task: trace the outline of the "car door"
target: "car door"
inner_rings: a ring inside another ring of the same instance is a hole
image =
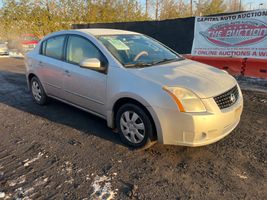
[[[38,75],[45,89],[47,94],[50,96],[60,97],[62,96],[63,88],[63,84],[64,66],[65,62],[63,61],[64,55],[64,45],[66,37],[65,35],[59,35],[61,36],[57,36],[50,38],[49,38],[42,43],[42,45],[37,65],[40,72]]]
[[[64,66],[65,71],[63,80],[64,94],[64,98],[68,101],[81,107],[88,109],[97,113],[105,117],[105,110],[106,86],[107,77],[106,73],[101,72],[86,68],[79,67],[79,64],[82,60],[90,58],[96,58],[101,61],[101,65],[107,67],[107,61],[105,57],[95,45],[90,41],[86,38],[76,35],[69,35],[68,38],[66,48],[66,63]]]

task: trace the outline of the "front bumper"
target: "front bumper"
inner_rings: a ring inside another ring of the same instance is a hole
[[[202,146],[210,144],[220,140],[229,134],[238,124],[240,120],[241,115],[243,108],[243,99],[241,91],[239,91],[240,95],[239,99],[235,104],[228,108],[220,110],[213,98],[207,99],[203,99],[203,102],[207,108],[207,112],[203,113],[182,113],[177,110],[168,110],[163,108],[155,107],[151,108],[157,116],[158,121],[159,123],[157,127],[158,135],[158,139],[160,143],[167,144],[175,145],[192,146]]]

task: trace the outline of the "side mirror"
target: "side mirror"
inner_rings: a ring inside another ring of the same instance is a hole
[[[102,72],[106,70],[106,68],[101,66],[101,63],[99,59],[95,58],[87,58],[83,60],[79,63],[80,67],[85,68],[86,68],[98,71],[102,71]]]

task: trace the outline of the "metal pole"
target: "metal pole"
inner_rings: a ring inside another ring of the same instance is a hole
[[[193,16],[193,0],[190,0],[190,15]]]
[[[158,19],[159,15],[158,17],[159,13],[159,0],[156,0],[156,11],[155,16],[157,21]]]
[[[124,4],[125,8],[124,13],[124,20],[128,21],[127,20],[128,16],[128,0],[124,0]]]
[[[146,16],[148,16],[148,4],[149,2],[148,1],[150,0],[146,0]]]
[[[240,0],[239,7],[239,11],[241,11],[242,7],[242,0]]]

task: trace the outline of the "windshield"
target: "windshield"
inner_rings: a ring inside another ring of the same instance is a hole
[[[127,35],[119,35],[99,36],[98,38],[104,45],[120,63],[126,67],[143,67],[177,61],[183,59],[182,57],[162,45],[158,42],[143,35],[131,34]]]

